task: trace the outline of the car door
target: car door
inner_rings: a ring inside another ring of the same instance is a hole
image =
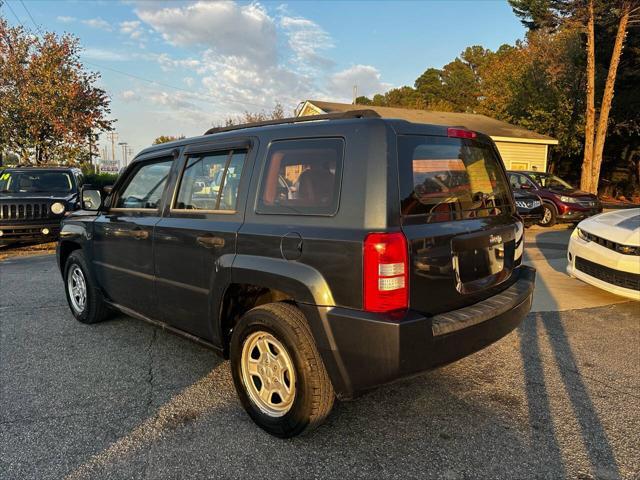
[[[222,284],[220,275],[228,275],[236,250],[236,234],[243,222],[246,191],[253,161],[251,154],[251,142],[246,139],[232,143],[214,143],[187,147],[180,162],[178,178],[172,201],[166,206],[162,219],[157,223],[154,233],[154,249],[157,297],[160,320],[180,329],[213,342],[217,342],[217,334],[212,327],[212,319],[217,313],[217,304],[213,299],[222,293],[217,291],[215,285]]]
[[[97,217],[94,223],[94,238],[93,242],[95,270],[100,284],[107,296],[112,302],[147,316],[155,316],[154,308],[153,228],[160,218],[160,213],[166,186],[173,162],[173,156],[163,156],[135,162],[125,174],[123,181],[112,194],[108,209]]]

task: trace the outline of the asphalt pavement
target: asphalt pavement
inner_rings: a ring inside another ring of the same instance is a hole
[[[588,309],[530,313],[520,328],[489,348],[449,366],[377,390],[351,403],[338,403],[328,421],[311,435],[284,441],[266,435],[251,422],[236,399],[227,362],[219,361],[210,350],[134,319],[121,316],[94,326],[77,323],[69,312],[53,256],[10,259],[0,264],[0,479],[114,478],[133,479],[196,478],[580,478],[640,478],[640,305],[629,302]]]

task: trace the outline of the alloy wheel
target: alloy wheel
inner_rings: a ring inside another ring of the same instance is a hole
[[[75,312],[79,314],[83,312],[86,306],[87,294],[87,289],[85,277],[83,272],[78,265],[73,265],[68,273],[67,282],[67,287],[72,308],[73,308]]]
[[[249,396],[255,405],[264,413],[273,417],[279,417],[284,415],[290,410],[295,398],[295,370],[291,357],[282,343],[270,333],[263,331],[257,331],[248,336],[244,341],[241,359],[241,372],[244,385]]]

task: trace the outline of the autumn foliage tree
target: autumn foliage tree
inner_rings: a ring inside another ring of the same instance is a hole
[[[640,0],[509,0],[516,14],[531,31],[546,31],[554,34],[567,29],[579,28],[584,34],[585,76],[585,115],[583,159],[581,173],[581,189],[597,194],[603,158],[605,142],[612,123],[610,117],[618,71],[628,31],[633,24],[640,22]],[[607,52],[598,48],[600,43],[606,44],[610,26],[614,26],[613,44]],[[598,60],[600,60],[603,81],[598,82]],[[603,54],[605,60],[595,58],[598,50]],[[602,84],[598,90],[598,83]]]
[[[152,144],[155,145],[166,143],[178,140],[186,138],[185,137],[185,135],[174,136],[172,135],[162,135],[156,138],[155,138]]]
[[[73,163],[87,158],[91,137],[97,133],[111,129],[112,121],[108,119],[110,101],[105,91],[95,86],[100,75],[85,70],[79,56],[81,49],[78,39],[68,34],[61,36],[49,32],[37,37],[21,27],[11,27],[4,18],[0,17],[0,148],[15,152],[23,162],[40,164],[48,162]]]

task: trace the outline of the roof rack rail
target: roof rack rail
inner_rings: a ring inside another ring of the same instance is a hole
[[[358,118],[381,118],[378,113],[369,109],[356,110],[344,112],[317,115],[297,117],[291,117],[287,118],[248,123],[237,125],[221,127],[215,127],[206,131],[205,135],[256,127],[274,125],[288,124],[322,120],[332,120]]]

